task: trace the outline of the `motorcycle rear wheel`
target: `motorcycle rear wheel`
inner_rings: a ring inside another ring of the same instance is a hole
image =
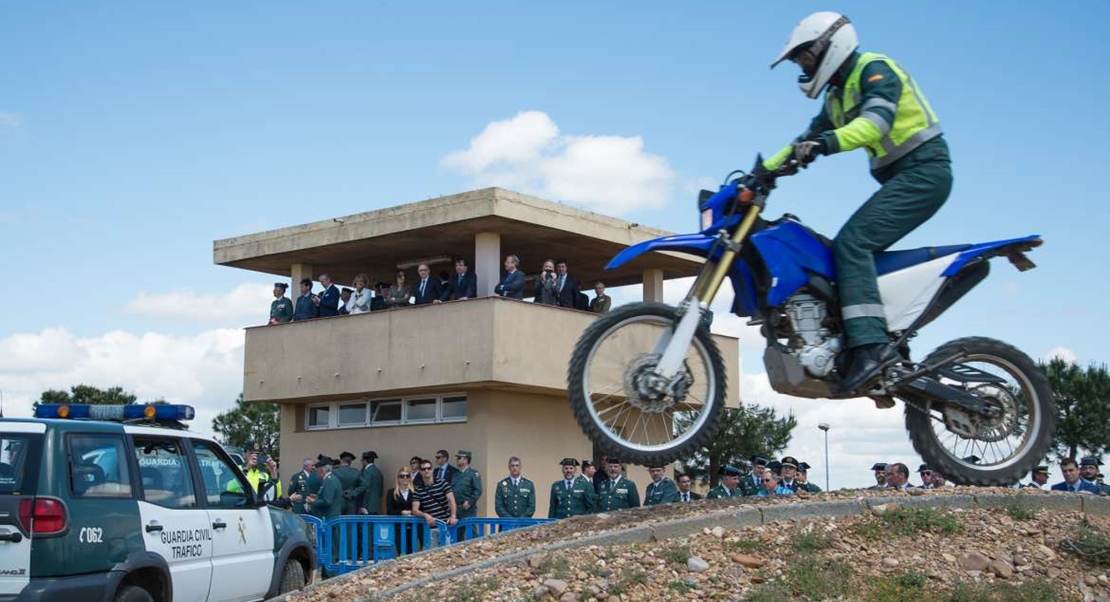
[[[724,403],[726,383],[724,365],[717,346],[705,325],[699,326],[680,370],[685,379],[681,388],[667,395],[647,395],[642,386],[659,360],[662,342],[670,336],[677,322],[676,308],[660,303],[636,303],[623,306],[598,318],[581,336],[574,350],[568,372],[568,391],[573,413],[584,433],[602,450],[626,462],[644,465],[665,464],[690,457],[715,434]]]
[[[999,486],[1015,483],[1042,461],[1051,443],[1055,428],[1056,411],[1053,391],[1045,375],[1025,353],[1010,345],[997,340],[980,337],[969,337],[948,342],[931,353],[922,363],[929,364],[957,354],[958,358],[940,369],[956,366],[980,370],[996,377],[1002,382],[964,384],[970,392],[992,405],[1003,409],[1003,415],[998,420],[981,422],[973,437],[965,437],[948,430],[944,420],[945,404],[937,399],[923,405],[906,402],[905,423],[914,448],[922,457],[926,464],[957,484]],[[960,380],[942,376],[940,381],[950,385],[960,385]]]

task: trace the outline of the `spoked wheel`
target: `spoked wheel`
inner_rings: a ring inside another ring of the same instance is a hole
[[[905,423],[914,447],[929,466],[936,469],[955,483],[992,486],[1013,484],[1042,460],[1049,447],[1055,426],[1055,404],[1051,386],[1043,373],[1026,354],[1008,344],[988,338],[972,337],[946,343],[928,356],[923,363],[929,364],[957,354],[957,358],[935,371],[933,375],[946,385],[961,389],[982,399],[987,406],[998,410],[996,418],[978,417],[938,400],[906,403]]]
[[[575,347],[568,374],[568,390],[574,415],[587,436],[605,452],[618,454],[622,460],[637,464],[667,463],[690,456],[714,434],[724,402],[725,374],[719,351],[706,326],[699,327],[676,377],[663,384],[654,371],[676,323],[676,309],[663,304],[638,303],[624,306],[600,317],[585,331]]]

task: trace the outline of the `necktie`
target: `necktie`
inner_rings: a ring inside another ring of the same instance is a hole
[[[565,481],[565,486],[566,490],[570,490],[572,485],[572,481],[568,480]]]
[[[683,496],[683,501],[685,502],[689,502],[690,500],[689,495],[688,493],[684,493]]]
[[[428,279],[422,279],[419,291],[419,295],[423,298],[426,283]]]
[[[560,276],[557,289],[558,292],[561,292],[562,289],[564,284],[564,280],[565,276]]]
[[[445,476],[446,466],[443,467],[442,468],[441,466],[439,479],[442,480],[446,477]]]

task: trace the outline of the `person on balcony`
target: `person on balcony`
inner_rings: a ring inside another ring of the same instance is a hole
[[[519,258],[515,255],[507,255],[504,261],[505,274],[495,289],[496,294],[503,297],[517,299],[523,299],[525,280],[525,276],[523,272],[519,270]]]
[[[404,271],[399,269],[396,274],[395,283],[389,289],[387,299],[387,304],[391,307],[399,307],[409,305],[412,294],[411,290],[406,281],[406,275]]]

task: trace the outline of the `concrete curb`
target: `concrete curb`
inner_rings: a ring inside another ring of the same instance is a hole
[[[685,537],[714,527],[735,528],[766,525],[776,522],[840,517],[865,514],[875,507],[890,503],[909,508],[934,507],[953,509],[999,509],[1014,507],[1030,510],[1045,509],[1055,511],[1078,512],[1100,516],[1110,516],[1110,498],[1078,494],[1017,493],[1011,494],[992,493],[915,496],[892,496],[851,500],[815,501],[764,506],[744,505],[725,509],[698,516],[687,517],[603,533],[578,539],[561,541],[484,560],[477,563],[430,575],[394,588],[372,594],[384,598],[419,587],[502,564],[519,561],[535,555],[594,546],[622,545],[663,541]],[[312,591],[320,586],[338,584],[363,571],[383,570],[397,560],[389,560],[354,572],[314,584],[296,594]],[[292,593],[274,598],[270,602],[285,602]],[[537,525],[526,529],[540,528],[544,525]],[[420,554],[436,551],[428,550]]]

